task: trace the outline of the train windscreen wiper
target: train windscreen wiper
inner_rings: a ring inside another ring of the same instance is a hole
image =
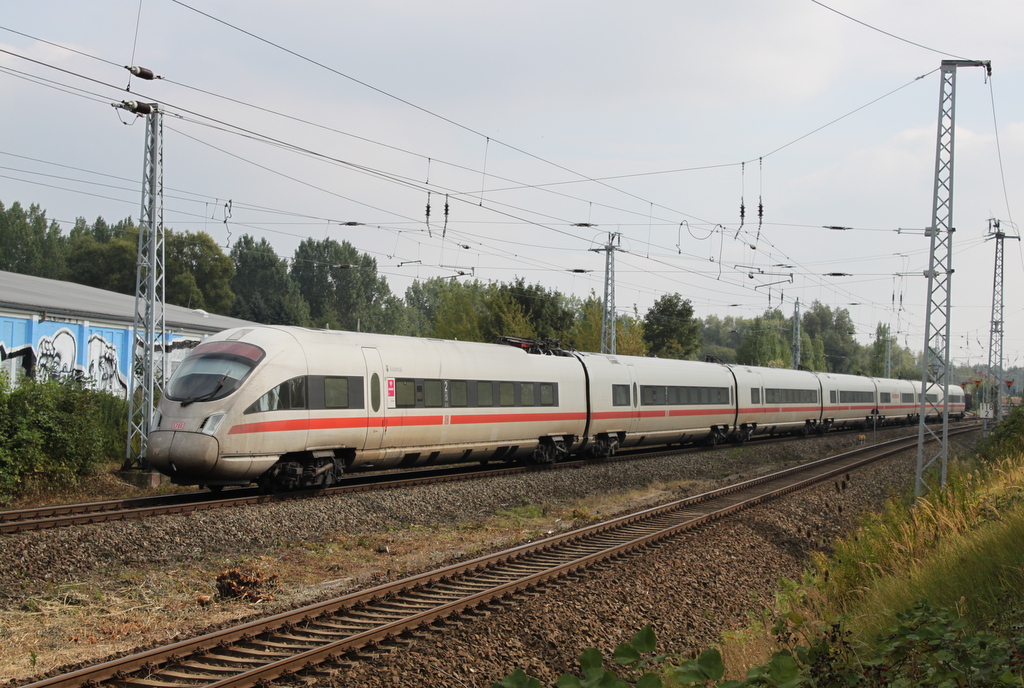
[[[196,401],[205,401],[211,398],[219,392],[228,376],[229,375],[223,374],[212,391],[206,394],[196,397],[191,397],[180,402],[180,406],[184,407]]]

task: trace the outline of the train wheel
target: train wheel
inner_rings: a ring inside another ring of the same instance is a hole
[[[557,450],[553,443],[549,442],[540,442],[535,449],[531,459],[531,463],[538,464],[553,464],[557,459]]]

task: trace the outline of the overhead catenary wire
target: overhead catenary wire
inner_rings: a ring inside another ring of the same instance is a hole
[[[649,228],[652,224],[649,218],[648,223]],[[428,192],[429,194],[429,191]],[[674,227],[674,224],[673,225]]]

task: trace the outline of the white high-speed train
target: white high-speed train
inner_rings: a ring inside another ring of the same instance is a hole
[[[161,400],[148,441],[148,461],[176,483],[219,486],[257,483],[267,491],[330,486],[346,471],[496,460],[548,463],[576,454],[607,457],[621,447],[744,440],[762,434],[826,432],[833,428],[917,422],[920,406],[920,383],[805,371],[563,351],[529,340],[510,339],[488,344],[298,328],[264,326],[223,331],[198,345],[177,368]],[[959,387],[949,386],[949,416],[964,415],[964,391]],[[941,387],[928,391],[928,402],[942,408]]]

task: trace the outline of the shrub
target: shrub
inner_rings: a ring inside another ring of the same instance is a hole
[[[103,461],[105,444],[112,441],[100,419],[100,393],[87,389],[81,381],[72,380],[37,382],[26,378],[14,389],[10,389],[5,379],[0,386],[0,501],[6,501],[23,490],[32,477],[43,478],[48,487],[62,488],[74,485]]]

